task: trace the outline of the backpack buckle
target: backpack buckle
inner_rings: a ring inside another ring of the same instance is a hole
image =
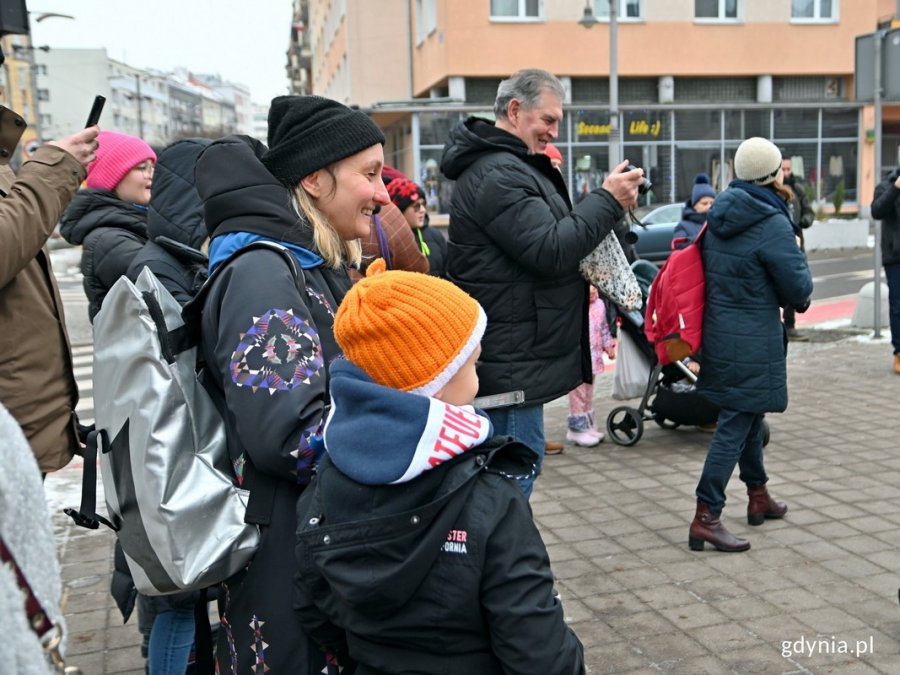
[[[76,525],[89,529],[99,529],[100,521],[72,508],[64,508],[63,512],[70,517],[74,521]]]

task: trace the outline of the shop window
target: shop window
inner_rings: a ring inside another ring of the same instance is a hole
[[[843,203],[858,202],[857,187],[857,142],[834,143],[830,142],[822,142],[821,188],[822,192],[822,198],[827,202],[833,204],[837,195],[842,192],[842,199]]]
[[[609,19],[609,6],[610,1],[618,2],[617,9],[617,20],[638,20],[643,18],[643,4],[642,0],[594,0],[594,14],[597,19],[604,21]]]
[[[580,147],[573,148],[573,178],[570,187],[573,203],[578,203],[591,191],[600,187],[608,172],[609,155],[607,146],[601,147]]]
[[[445,214],[449,212],[450,203],[455,182],[443,175],[440,170],[440,161],[444,148],[422,148],[420,155],[421,163],[421,175],[417,178],[416,182],[423,186],[426,196],[426,210],[432,214]]]
[[[436,112],[434,113],[419,113],[419,140],[421,146],[437,145],[442,146],[447,142],[450,130],[458,124],[465,116],[457,112]]]
[[[731,140],[742,141],[748,138],[756,136],[767,138],[771,137],[770,110],[728,110],[723,112],[725,117],[725,140]]]
[[[791,170],[793,175],[802,181],[802,188],[807,194],[811,202],[819,198],[821,190],[818,184],[821,171],[817,165],[818,157],[818,143],[788,143],[778,145],[784,159],[791,159]]]
[[[774,121],[773,138],[780,139],[817,138],[819,134],[818,121],[819,109],[783,109],[774,111]]]
[[[610,130],[610,118],[608,110],[588,110],[580,109],[572,112],[573,142],[608,142]]]
[[[791,0],[791,20],[833,22],[838,20],[838,0]]]
[[[852,108],[848,109],[823,109],[822,138],[833,138],[856,139],[858,134],[859,124],[859,114],[858,109]]]
[[[543,17],[542,6],[542,0],[490,0],[490,16],[492,20],[519,20],[540,19]]]
[[[677,110],[675,114],[675,138],[679,140],[719,140],[721,136],[721,112],[717,110]]]
[[[669,111],[630,110],[624,112],[621,133],[624,142],[657,142],[671,139],[671,128]]]
[[[726,168],[724,182],[721,178],[721,148],[719,144],[713,145],[707,144],[703,147],[682,146],[676,142],[674,179],[675,187],[675,201],[683,201],[689,198],[696,174],[704,173],[710,177],[714,189],[718,192],[725,188],[733,177],[730,166]]]
[[[739,0],[695,0],[695,19],[706,20],[731,21],[737,21],[740,17],[741,4]]]
[[[638,197],[639,206],[648,206],[669,202],[672,188],[671,152],[669,144],[637,144],[625,143],[623,157],[628,159],[632,164],[643,169],[645,177],[652,183],[651,191]]]

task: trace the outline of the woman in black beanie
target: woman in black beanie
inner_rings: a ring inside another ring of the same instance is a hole
[[[251,564],[224,582],[220,596],[221,627],[216,650],[219,673],[262,672],[304,674],[322,672],[326,655],[304,636],[292,607],[297,499],[310,480],[321,446],[314,440],[321,434],[328,399],[327,366],[342,355],[333,337],[334,312],[351,284],[346,269],[360,258],[358,238],[368,233],[373,211],[390,201],[381,178],[384,135],[366,115],[326,98],[286,96],[273,99],[269,114],[269,149],[249,137],[233,136],[218,140],[206,148],[196,163],[196,186],[204,202],[204,216],[211,239],[209,252],[212,281],[203,306],[202,347],[210,382],[224,402],[226,437],[237,484],[249,492],[247,520],[260,526],[260,543]],[[292,254],[303,273],[296,280],[281,253],[256,247],[229,261],[236,252],[259,240],[277,242]]]

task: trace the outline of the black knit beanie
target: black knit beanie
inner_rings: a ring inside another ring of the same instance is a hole
[[[378,126],[365,114],[333,100],[317,96],[279,96],[272,100],[268,116],[268,150],[260,160],[272,174],[287,187],[295,187],[304,176],[379,143],[384,144],[386,139]]]

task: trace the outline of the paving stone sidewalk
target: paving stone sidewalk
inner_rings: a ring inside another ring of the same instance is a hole
[[[730,485],[724,519],[731,531],[752,541],[752,550],[741,554],[689,551],[686,539],[694,504],[693,494],[710,436],[694,429],[665,430],[649,422],[641,440],[630,449],[605,442],[595,449],[567,447],[564,454],[548,458],[533,497],[534,514],[548,546],[567,618],[584,643],[590,673],[898,673],[900,629],[898,550],[900,542],[900,378],[891,371],[890,344],[823,334],[808,343],[791,343],[789,358],[790,407],[786,414],[768,416],[771,433],[766,459],[772,492],[791,506],[786,519],[750,528],[745,521],[746,495],[736,476]],[[80,530],[61,514],[54,517],[68,599],[69,660],[90,674],[143,673],[134,619],[125,627],[108,593],[113,539],[105,532]],[[74,466],[47,478],[52,507],[77,504],[81,470]],[[567,406],[561,399],[547,406],[547,438],[564,438]],[[619,403],[609,398],[611,375],[600,376],[595,397],[598,420]]]

